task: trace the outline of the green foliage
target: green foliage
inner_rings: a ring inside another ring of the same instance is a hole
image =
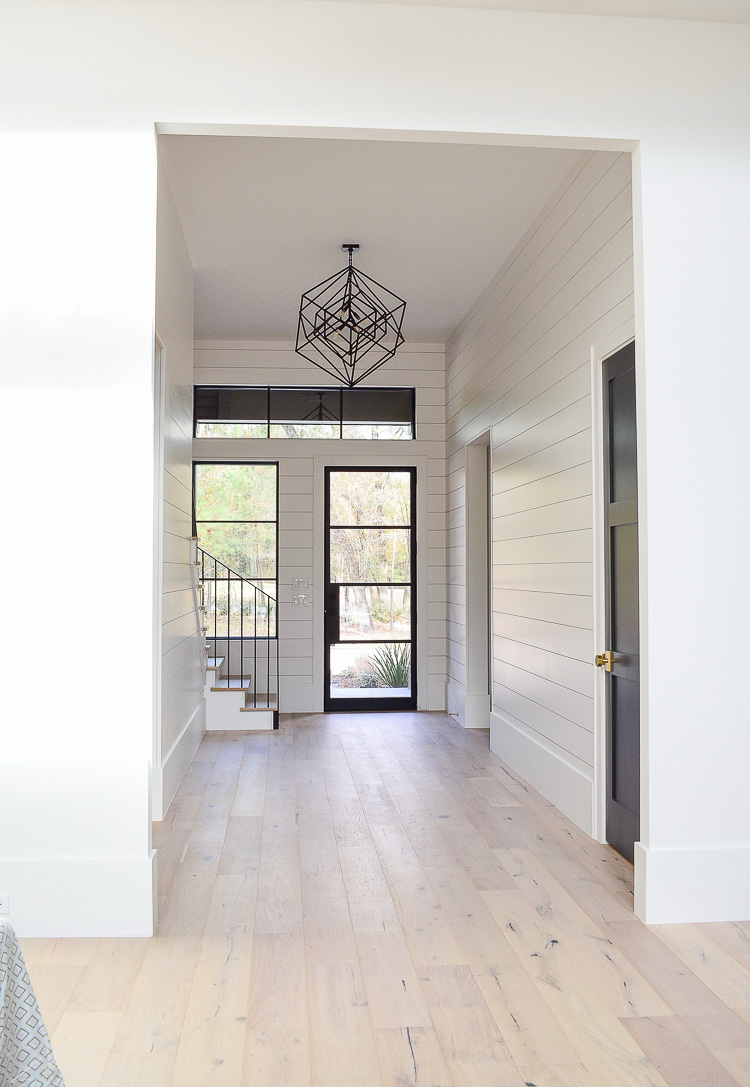
[[[381,645],[373,655],[370,664],[371,670],[377,678],[380,686],[388,688],[405,688],[409,686],[410,661],[410,645],[406,644]]]
[[[276,466],[269,464],[197,464],[195,469],[196,489],[196,517],[198,521],[226,520],[243,522],[250,521],[273,521],[276,516]]]
[[[333,580],[343,582],[401,582],[410,580],[410,530],[401,526],[410,525],[410,476],[408,472],[390,471],[367,471],[333,472],[331,477],[331,568]],[[383,526],[369,529],[357,526]]]
[[[276,517],[276,465],[260,464],[198,464],[195,471],[196,489],[196,524],[199,546],[244,577],[255,579],[275,577],[276,553],[276,526],[272,523]]]
[[[266,578],[273,578],[275,571],[276,547],[276,532],[275,525],[257,524],[197,522],[199,546],[218,559],[231,569],[244,577],[256,580]]]
[[[335,472],[331,473],[331,525],[355,525],[359,524],[393,526],[410,524],[410,473],[402,471],[355,471]]]
[[[371,440],[408,440],[412,437],[411,424],[344,424],[342,435],[338,423],[328,424],[324,423],[270,424],[255,421],[227,423],[205,422],[196,424],[196,438],[248,438],[337,439],[341,436],[346,439]]]
[[[213,423],[197,423],[196,428],[196,438],[267,438],[267,423],[217,423]]]

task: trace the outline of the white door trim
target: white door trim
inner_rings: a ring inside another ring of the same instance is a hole
[[[605,359],[636,338],[634,319],[630,319],[591,346],[592,477],[593,489],[593,571],[594,612],[593,621],[594,653],[605,650],[606,626],[606,572],[604,526],[604,503],[605,487],[604,474],[602,365]],[[594,668],[594,751],[593,836],[600,842],[606,842],[606,782],[607,778],[605,674],[602,668]]]
[[[163,543],[164,505],[164,451],[166,370],[165,363],[165,347],[156,332],[154,338],[153,371],[154,434],[154,478],[153,501],[154,560],[153,571],[153,641],[154,647],[153,672],[152,780],[156,780],[153,769],[161,765],[161,710],[162,674]]]
[[[465,447],[465,515],[464,538],[466,561],[466,659],[464,705],[460,719],[465,728],[490,728],[491,651],[492,647],[491,624],[492,605],[488,565],[492,558],[491,529],[492,521],[491,498],[491,434],[488,429]]]

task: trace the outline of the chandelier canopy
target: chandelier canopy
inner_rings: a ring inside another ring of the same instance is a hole
[[[372,278],[353,267],[353,254],[359,250],[358,243],[345,243],[341,249],[349,254],[349,265],[304,293],[301,299],[295,351],[346,386],[353,387],[390,359],[405,341],[401,331],[406,306],[406,302]]]

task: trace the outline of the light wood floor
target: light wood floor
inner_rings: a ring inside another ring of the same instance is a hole
[[[206,737],[165,821],[155,828],[161,895],[159,934],[152,940],[25,940],[22,945],[68,1087],[524,1087],[727,1087],[750,1084],[750,923],[645,927],[632,917],[632,870],[616,853],[589,840],[489,753],[487,733],[466,733],[444,714],[342,715],[288,716],[277,734],[214,733]]]

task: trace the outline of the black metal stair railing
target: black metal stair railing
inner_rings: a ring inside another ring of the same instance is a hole
[[[201,599],[205,620],[204,630],[207,641],[213,641],[215,659],[219,657],[219,644],[226,642],[226,663],[228,686],[232,679],[239,679],[241,690],[248,681],[246,703],[254,709],[273,709],[277,721],[279,698],[279,679],[277,621],[277,600],[262,588],[198,546],[196,550]],[[265,671],[265,692],[258,690],[258,670]],[[252,668],[246,660],[246,646],[252,646]]]

